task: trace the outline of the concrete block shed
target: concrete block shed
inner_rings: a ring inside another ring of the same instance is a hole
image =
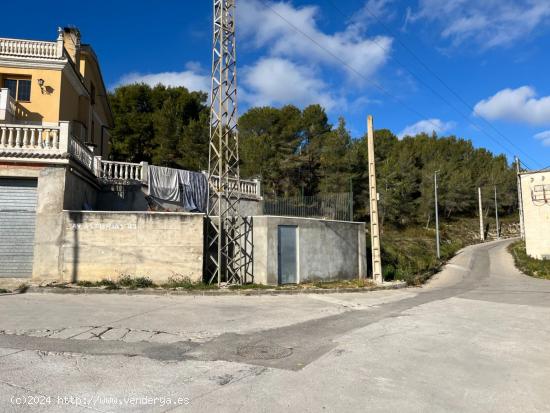
[[[320,219],[273,216],[256,216],[251,219],[253,243],[254,247],[253,260],[254,283],[270,285],[316,281],[347,280],[366,276],[367,268],[365,223],[324,220]]]

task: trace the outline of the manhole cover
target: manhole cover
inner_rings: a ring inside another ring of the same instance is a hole
[[[240,357],[251,360],[262,360],[281,359],[290,356],[292,353],[292,349],[286,348],[280,346],[272,345],[245,345],[238,348],[237,353]]]

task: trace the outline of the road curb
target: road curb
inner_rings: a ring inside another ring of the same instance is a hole
[[[127,295],[144,295],[167,296],[263,296],[292,295],[315,294],[356,293],[364,293],[373,291],[402,289],[407,287],[407,283],[403,282],[396,282],[373,287],[357,288],[336,288],[326,289],[322,288],[278,290],[274,289],[228,290],[175,290],[153,289],[122,289],[109,290],[100,288],[80,287],[29,287],[25,293],[60,294],[89,295],[100,294]]]

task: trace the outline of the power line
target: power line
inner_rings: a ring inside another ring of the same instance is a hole
[[[391,33],[409,54],[427,71],[433,76],[452,94],[473,113],[475,113],[475,109],[453,89],[435,72],[404,43],[396,32],[382,21],[382,20],[365,5],[364,9],[384,27],[387,31]],[[425,86],[464,118],[479,131],[482,132],[501,147],[507,150],[502,144],[489,135],[477,125],[470,120],[468,115],[465,115],[452,104],[443,97],[440,93],[436,91],[428,84],[421,79],[406,66],[395,57],[391,56],[395,61],[417,80]],[[540,164],[524,151],[513,143],[510,139],[501,132],[490,122],[481,116],[480,119],[504,139],[514,148],[520,152],[536,164],[540,166]],[[346,15],[332,0],[326,0],[336,10],[346,18],[349,19],[351,16]],[[390,51],[381,45],[376,39],[371,39],[375,44],[387,52]]]
[[[369,79],[337,55],[323,46],[313,38],[298,28],[291,22],[275,10],[264,0],[260,0],[268,9],[280,18],[294,30],[305,37],[321,49],[344,65],[358,76],[370,82],[378,89],[385,94],[394,99],[406,108],[421,118],[432,124],[436,129],[440,126],[431,121],[428,116],[421,113],[398,97],[392,94],[377,82],[371,79]]]

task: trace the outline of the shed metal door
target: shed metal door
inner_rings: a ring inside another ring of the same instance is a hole
[[[279,284],[290,284],[298,282],[297,267],[297,260],[298,256],[297,245],[297,226],[284,226],[282,225],[278,227],[278,268]]]
[[[32,277],[32,272],[37,196],[37,181],[29,179],[12,179],[0,178],[0,278],[12,277],[17,278]]]

